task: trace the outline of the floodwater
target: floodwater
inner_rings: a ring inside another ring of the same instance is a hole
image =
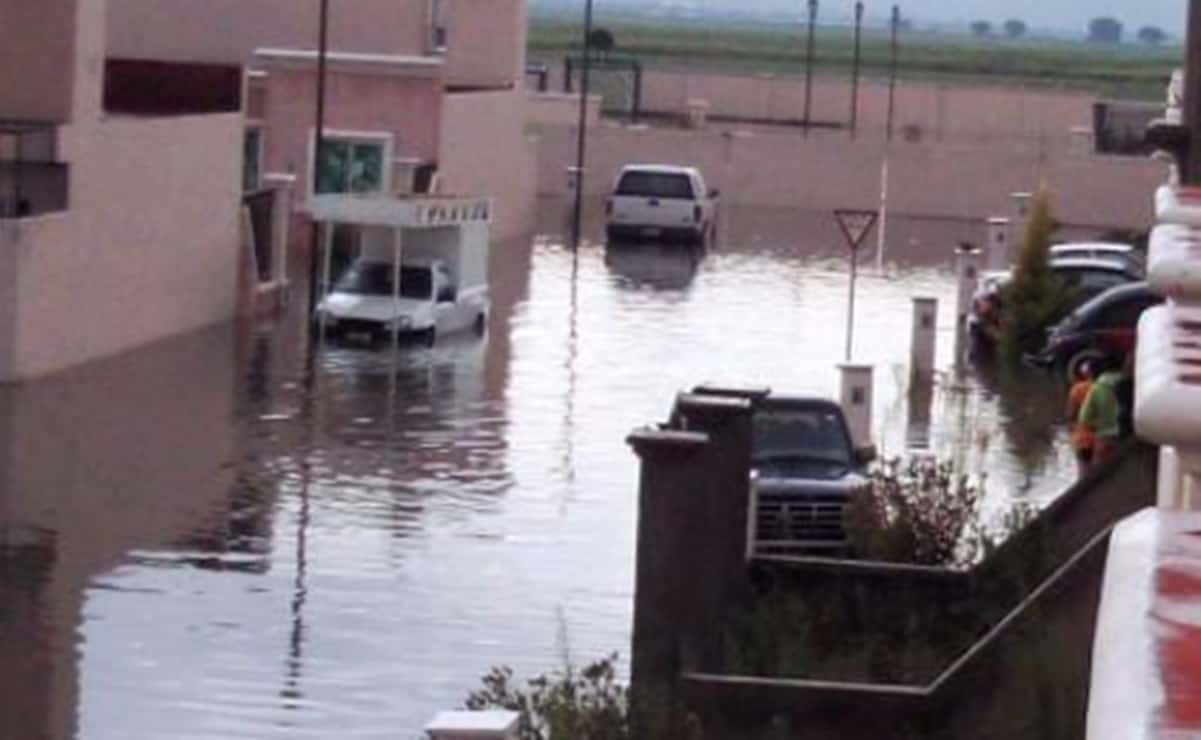
[[[670,247],[610,250],[590,241],[574,258],[557,237],[562,206],[547,204],[543,236],[495,248],[492,269],[494,308],[488,333],[390,352],[347,347],[309,349],[300,314],[254,326],[216,328],[0,393],[0,735],[15,738],[412,738],[435,712],[459,706],[489,666],[507,664],[523,676],[628,650],[633,588],[637,462],[623,440],[633,427],[665,418],[676,390],[707,380],[834,395],[843,351],[847,289],[846,252],[828,216],[739,210],[724,215],[719,242],[703,256]],[[875,427],[884,455],[916,447],[955,457],[968,471],[988,471],[989,500],[998,510],[1014,499],[1046,501],[1071,481],[1072,463],[1057,425],[1061,390],[1043,375],[1015,388],[975,375],[954,373],[951,323],[955,291],[948,255],[959,240],[980,238],[978,225],[894,220],[883,274],[868,251],[859,285],[854,360],[876,365]],[[939,377],[933,389],[909,389],[907,366],[912,296],[940,299]]]

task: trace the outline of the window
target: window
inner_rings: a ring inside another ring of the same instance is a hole
[[[827,409],[798,407],[758,412],[753,418],[753,443],[754,455],[759,458],[783,455],[848,465],[851,461],[850,445],[841,416]]]
[[[334,288],[336,292],[362,295],[391,297],[393,293],[393,283],[394,265],[384,262],[357,262],[338,280]],[[402,267],[400,271],[401,280],[400,291],[401,297],[420,299],[430,299],[432,292],[432,276],[429,268],[413,267]]]
[[[691,180],[687,175],[644,171],[632,171],[624,174],[619,182],[616,195],[622,196],[651,197],[657,198],[693,200],[694,196]]]
[[[263,148],[263,131],[257,127],[251,127],[246,129],[244,137],[243,188],[244,192],[252,192],[261,188],[261,167]]]
[[[430,37],[431,51],[435,53],[442,53],[446,51],[448,39],[447,27],[445,22],[443,6],[443,0],[430,0]]]
[[[319,194],[334,193],[379,193],[385,189],[385,153],[386,141],[382,139],[360,139],[327,135],[319,148],[315,173],[315,192]]]

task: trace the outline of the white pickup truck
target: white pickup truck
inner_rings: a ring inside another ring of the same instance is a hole
[[[441,229],[408,233],[402,260],[397,265],[387,232],[366,232],[359,255],[338,279],[317,306],[315,317],[328,336],[365,335],[374,341],[392,334],[418,335],[431,344],[438,335],[470,329],[482,334],[486,327],[490,298],[486,272],[488,237],[486,225],[468,224],[456,229]],[[398,289],[395,279],[399,275]]]
[[[620,171],[606,204],[607,236],[610,242],[646,239],[685,241],[691,243],[702,243],[715,232],[718,191],[707,189],[703,177],[697,168],[666,165],[627,165]]]

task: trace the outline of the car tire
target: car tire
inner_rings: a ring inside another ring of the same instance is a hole
[[[485,313],[481,312],[476,317],[473,323],[473,331],[478,336],[482,336],[486,333],[487,327],[487,318]]]
[[[1088,347],[1083,349],[1079,350],[1069,357],[1063,367],[1066,378],[1069,384],[1074,383],[1078,377],[1078,372],[1081,365],[1086,362],[1095,364],[1097,362],[1105,359],[1105,354],[1097,348]]]

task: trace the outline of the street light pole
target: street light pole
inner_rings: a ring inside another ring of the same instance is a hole
[[[314,152],[310,177],[315,194],[317,190],[318,173],[324,141],[326,90],[326,68],[328,49],[329,0],[319,0],[319,15],[315,125]],[[320,267],[319,244],[320,223],[314,221],[311,228],[309,274],[309,312],[315,310],[319,300],[318,277]]]
[[[861,52],[861,37],[864,8],[864,2],[860,1],[855,3],[854,16],[854,42],[850,122],[850,132],[852,140],[856,137],[858,112]]]
[[[898,71],[898,35],[901,18],[900,8],[897,4],[892,7],[891,30],[891,49],[890,76],[886,127],[887,131],[887,140],[891,141],[893,136],[895,105],[895,93]]]
[[[1190,185],[1201,185],[1201,0],[1190,0],[1189,4],[1186,46],[1186,68],[1184,76],[1184,122],[1190,132],[1187,158],[1182,167],[1181,178],[1184,183]]]
[[[808,30],[806,50],[806,60],[803,129],[807,136],[811,121],[812,85],[812,78],[814,59],[815,27],[818,10],[818,0],[808,0]]]
[[[586,151],[587,108],[590,82],[591,60],[591,38],[593,14],[593,0],[585,0],[585,14],[583,32],[583,57],[581,71],[581,79],[577,136],[577,153],[574,177],[574,198],[571,247],[573,252],[577,251],[581,237],[584,179],[584,170]]]

